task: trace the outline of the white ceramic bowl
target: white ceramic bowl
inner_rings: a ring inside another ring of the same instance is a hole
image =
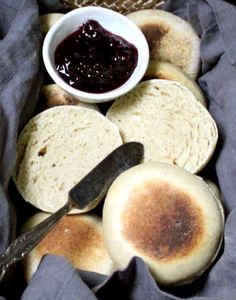
[[[85,7],[73,10],[63,16],[60,20],[55,23],[46,35],[43,45],[43,58],[46,69],[54,81],[64,90],[74,97],[85,102],[99,103],[108,101],[124,94],[131,90],[142,78],[147,68],[149,59],[149,50],[147,42],[141,30],[126,17],[114,11],[100,7]],[[121,36],[129,42],[136,46],[138,53],[138,57],[137,66],[129,79],[121,86],[108,92],[102,93],[90,93],[82,91],[72,87],[63,80],[56,69],[54,61],[54,53],[56,48],[60,42],[73,32],[77,30],[81,25],[91,19],[95,20],[98,22],[107,30],[114,34]]]

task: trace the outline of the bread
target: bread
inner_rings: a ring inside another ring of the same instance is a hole
[[[60,13],[49,13],[40,16],[40,20],[41,30],[44,37],[50,29],[64,14]]]
[[[48,254],[52,254],[64,256],[66,258],[76,267],[80,269],[101,273],[106,275],[110,275],[113,269],[113,263],[109,256],[105,246],[101,219],[95,215],[89,214],[84,215],[72,215],[64,217],[58,223],[45,237],[23,260],[23,268],[26,280],[28,282],[36,270],[43,255]],[[30,218],[24,226],[24,231],[28,231],[49,216],[49,214],[40,212]]]
[[[126,267],[130,259],[134,256],[139,256],[147,263],[153,276],[160,285],[177,285],[190,283],[203,273],[215,259],[220,247],[222,240],[224,225],[221,211],[215,198],[201,178],[188,172],[177,166],[161,163],[149,163],[136,166],[122,173],[112,184],[106,197],[103,210],[103,226],[106,245],[111,258],[119,269]]]
[[[198,74],[200,66],[200,39],[189,23],[177,16],[168,12],[161,10],[146,9],[134,12],[127,15],[127,17],[137,25],[143,32],[148,42],[150,51],[150,60],[163,60],[178,66],[193,78],[195,79]]]
[[[47,110],[39,114],[30,120],[20,135],[17,144],[17,160],[13,174],[13,179],[18,190],[24,199],[36,207],[47,212],[54,212],[64,205],[67,201],[68,193],[71,188],[76,184],[113,150],[122,144],[122,141],[117,126],[113,124],[101,114],[93,110],[74,106],[59,106]]]
[[[178,67],[170,63],[163,61],[154,61],[150,60],[148,68],[144,76],[144,80],[153,79],[162,79],[176,81],[180,83],[190,90],[194,95],[197,100],[203,105],[206,107],[206,101],[203,93],[200,88],[194,80]]]
[[[179,83],[173,81],[161,80],[156,79],[143,82],[139,84],[132,91],[116,100],[109,109],[107,113],[108,118],[119,127],[124,142],[135,141],[142,142],[145,147],[145,153],[144,162],[164,162],[178,165],[193,173],[199,172],[207,163],[213,154],[218,138],[218,133],[216,125],[209,113],[195,98],[189,90]]]
[[[56,84],[50,84],[42,87],[41,92],[40,92],[42,100],[46,103],[46,106],[50,108],[51,107],[62,105],[76,105],[76,106],[88,108],[93,109],[99,111],[99,107],[95,104],[82,102],[74,98],[62,89]]]
[[[212,194],[215,198],[218,204],[222,215],[222,219],[225,220],[225,214],[223,204],[223,198],[221,193],[219,189],[216,184],[211,181],[207,179],[204,179],[205,183],[207,186],[207,187]]]

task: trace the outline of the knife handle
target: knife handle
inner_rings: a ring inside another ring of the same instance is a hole
[[[20,260],[34,248],[44,237],[56,224],[59,220],[71,210],[72,206],[69,200],[63,207],[33,228],[27,232],[21,235],[15,240],[13,241],[2,255],[0,255],[0,281],[4,277],[6,270],[13,264]]]

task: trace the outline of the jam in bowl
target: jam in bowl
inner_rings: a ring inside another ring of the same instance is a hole
[[[141,80],[146,70],[149,59],[149,51],[147,42],[141,30],[126,17],[114,11],[99,7],[84,7],[72,11],[68,13],[57,22],[50,30],[45,38],[43,46],[43,58],[45,66],[49,74],[58,85],[72,96],[83,101],[96,103],[109,101],[128,92]]]
[[[137,65],[138,52],[136,47],[121,37],[113,34],[106,30],[95,20],[89,20],[76,31],[63,40],[57,47],[54,55],[54,59],[57,70],[63,79],[70,85],[82,91],[94,93],[103,93],[114,89],[122,85],[129,79]]]

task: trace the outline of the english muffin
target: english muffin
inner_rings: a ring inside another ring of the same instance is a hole
[[[205,97],[202,91],[195,81],[188,75],[178,67],[170,63],[163,61],[152,61],[152,59],[149,63],[148,68],[144,76],[144,80],[155,79],[162,79],[176,81],[180,83],[190,90],[194,95],[197,100],[203,105],[206,107],[206,102]]]
[[[107,275],[110,275],[113,269],[113,264],[106,249],[103,235],[101,218],[91,214],[87,214],[83,215],[72,215],[63,217],[59,222],[44,238],[23,260],[23,269],[27,282],[28,282],[36,270],[44,254],[52,254],[64,256],[66,258],[76,267],[80,269],[96,272]],[[27,231],[29,230],[47,218],[50,215],[46,213],[38,213],[30,218],[24,226],[23,231]]]
[[[48,108],[61,105],[76,105],[76,106],[88,108],[93,109],[99,111],[98,105],[90,103],[86,103],[74,98],[62,89],[56,84],[50,84],[42,87],[40,94],[41,98]]]
[[[122,144],[122,140],[117,127],[101,114],[96,111],[90,109],[73,106],[57,106],[49,109],[32,118],[23,130],[19,137],[17,145],[17,160],[13,174],[13,179],[18,190],[24,199],[36,207],[47,212],[54,212],[64,205],[67,201],[69,190],[76,184],[113,150]],[[76,212],[83,212],[83,210]]]
[[[137,25],[143,32],[148,42],[150,53],[150,60],[163,60],[178,66],[193,78],[196,78],[198,74],[200,66],[200,39],[190,24],[184,20],[177,16],[168,12],[161,10],[145,9],[147,10],[141,10],[128,14],[127,17]]]
[[[163,80],[151,80],[140,83],[132,91],[116,100],[109,109],[107,113],[108,118],[119,127],[124,142],[135,141],[143,143],[145,148],[145,153],[144,162],[164,162],[178,165],[193,173],[200,171],[207,163],[213,154],[218,138],[218,133],[216,125],[213,119],[205,107],[199,103],[191,92],[185,87],[179,83],[173,81]]]
[[[219,189],[215,183],[210,180],[206,179],[204,179],[205,183],[212,194],[215,198],[218,204],[222,215],[222,219],[224,220],[225,218],[225,214],[224,212],[223,201],[224,203],[222,195]]]
[[[103,210],[103,226],[106,245],[111,258],[120,269],[124,268],[133,256],[140,256],[148,265],[157,282],[162,285],[177,285],[190,283],[203,273],[215,259],[220,247],[222,240],[224,224],[221,211],[218,203],[203,180],[199,177],[188,172],[177,166],[161,163],[149,163],[136,166],[122,173],[112,184],[106,197]]]
[[[40,16],[40,20],[41,30],[44,37],[50,29],[64,14],[60,13],[49,13]]]

